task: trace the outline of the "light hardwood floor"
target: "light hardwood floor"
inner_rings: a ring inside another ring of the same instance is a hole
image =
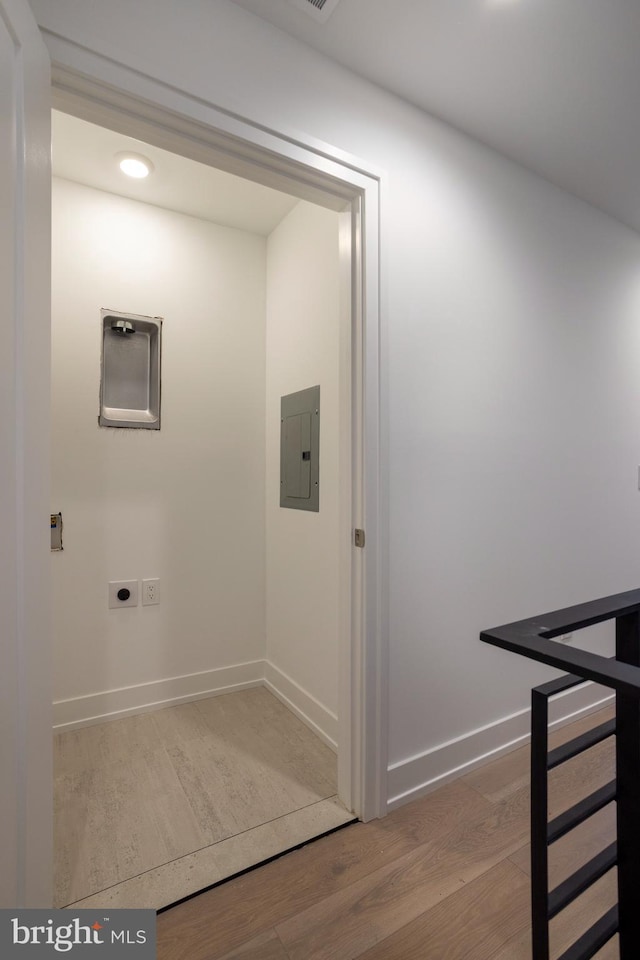
[[[159,908],[353,819],[336,797],[336,756],[300,721],[264,688],[255,688],[56,735],[54,750],[55,780],[55,906],[150,907]]]
[[[158,960],[403,960],[531,960],[529,940],[528,748],[522,748],[485,766],[378,821],[350,826],[158,915]],[[550,773],[550,813],[551,817],[613,778],[613,744],[609,740]],[[553,886],[614,838],[613,803],[552,847],[551,879]],[[557,957],[616,900],[614,869],[552,922],[552,957]],[[550,745],[556,745],[613,715],[609,708],[553,733]],[[616,937],[597,954],[597,960],[619,958]]]

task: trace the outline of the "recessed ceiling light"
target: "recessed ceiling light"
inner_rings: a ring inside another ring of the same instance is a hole
[[[147,158],[142,155],[129,152],[116,154],[116,157],[121,171],[128,176],[133,178],[140,179],[147,177],[154,168],[153,163]]]

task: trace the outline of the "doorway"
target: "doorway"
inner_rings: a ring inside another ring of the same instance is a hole
[[[349,339],[353,347],[353,431],[344,452],[353,468],[348,507],[342,518],[341,568],[350,573],[342,582],[344,607],[352,641],[341,650],[340,717],[349,717],[350,734],[340,755],[338,776],[350,805],[364,820],[381,815],[385,808],[386,675],[384,649],[385,596],[380,593],[380,544],[384,534],[379,494],[379,409],[378,230],[380,174],[369,165],[303,136],[277,132],[234,116],[94,53],[70,45],[53,68],[54,107],[218,166],[246,172],[247,178],[277,186],[286,181],[303,199],[328,198],[334,209],[343,211],[341,236],[347,272],[353,280]],[[7,805],[4,831],[9,839],[15,837],[15,869],[7,873],[7,888],[20,891],[10,902],[47,903],[51,850],[48,835],[51,778],[47,757],[48,648],[46,624],[39,622],[31,598],[48,595],[48,564],[43,564],[44,537],[38,533],[38,517],[49,508],[45,456],[47,445],[46,389],[47,381],[47,337],[43,331],[21,341],[24,348],[13,357],[19,399],[30,385],[30,403],[12,426],[15,442],[7,445],[8,460],[32,466],[31,480],[15,503],[24,522],[15,566],[19,583],[24,586],[24,571],[29,570],[29,591],[18,589],[13,607],[20,615],[14,635],[23,648],[21,672],[9,671],[22,696],[8,700],[7,709],[16,722],[6,725],[4,742],[11,755],[22,757],[14,790],[25,813],[16,819]],[[45,60],[41,55],[42,69],[29,69],[30,98],[18,107],[27,114],[26,190],[27,206],[20,200],[6,233],[26,242],[29,297],[14,316],[29,331],[36,331],[45,310],[37,280],[47,275],[48,232],[34,212],[41,197],[40,210],[45,210],[46,124],[38,109],[45,102],[48,79]],[[353,550],[353,524],[366,529],[367,551]]]
[[[159,906],[193,892],[194,861],[200,878],[208,861],[212,881],[220,878],[221,860],[241,869],[351,819],[337,795],[336,764],[325,744],[337,751],[340,490],[351,486],[339,468],[341,422],[350,423],[350,411],[340,408],[340,371],[350,363],[340,352],[339,216],[335,213],[56,111],[53,118],[53,512],[64,515],[64,549],[52,556],[54,592],[54,715],[56,722],[56,905]],[[114,305],[118,311],[163,318],[161,431],[98,427],[94,408],[99,357],[95,320]],[[280,397],[311,383],[321,384],[320,513],[283,510],[278,506]],[[129,181],[117,171],[117,159],[130,152],[145,155],[152,173],[148,182]],[[134,592],[120,609],[107,601],[124,584]],[[145,603],[148,579],[152,579],[154,604]],[[274,696],[296,715],[289,719]]]

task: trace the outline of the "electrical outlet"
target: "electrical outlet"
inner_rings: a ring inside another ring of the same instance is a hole
[[[138,580],[132,581],[114,581],[108,583],[108,604],[109,608],[138,606]]]
[[[160,580],[156,578],[154,579],[146,579],[142,581],[142,605],[154,605],[160,603]]]

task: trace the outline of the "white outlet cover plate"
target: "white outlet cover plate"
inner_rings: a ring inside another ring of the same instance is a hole
[[[159,578],[151,578],[142,581],[142,605],[154,605],[160,603],[160,582]]]
[[[131,581],[113,581],[108,583],[108,605],[110,609],[122,607],[134,607],[138,605],[138,580]],[[117,594],[120,589],[129,589],[130,595],[127,600],[119,600]]]

